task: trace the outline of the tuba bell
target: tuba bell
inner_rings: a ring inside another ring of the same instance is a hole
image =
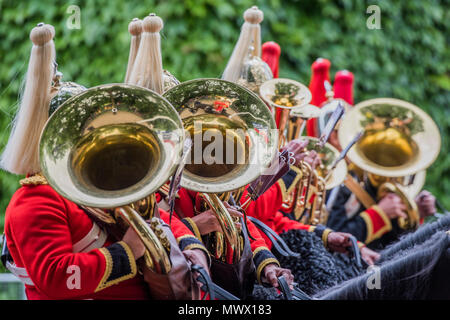
[[[353,107],[346,115],[342,122],[338,132],[338,137],[341,145],[345,145],[358,130],[364,129],[364,135],[348,154],[348,158],[354,165],[362,170],[370,181],[378,190],[378,199],[390,192],[397,194],[406,205],[408,218],[404,219],[399,218],[399,226],[405,229],[413,229],[418,228],[420,217],[413,197],[421,190],[416,186],[424,182],[423,171],[433,163],[439,154],[441,142],[439,130],[433,120],[420,108],[408,102],[391,98],[378,98],[361,102]],[[409,179],[415,176],[419,179]]]
[[[239,261],[242,248],[240,233],[237,229],[232,218],[217,194],[222,194],[242,188],[257,178],[271,162],[277,151],[277,145],[278,133],[271,112],[259,97],[244,87],[228,81],[215,79],[197,79],[182,83],[165,92],[164,96],[177,110],[182,120],[187,135],[192,141],[192,147],[188,161],[184,169],[180,184],[184,188],[201,193],[204,199],[214,212],[224,232],[216,234],[215,248],[208,248],[214,257],[220,259],[225,255],[222,239],[223,234],[233,251],[233,262]]]
[[[40,160],[42,172],[52,187],[62,196],[83,207],[95,210],[108,209],[109,218],[119,224],[124,222],[134,229],[146,247],[144,258],[147,267],[160,274],[167,274],[171,269],[171,262],[168,255],[169,243],[156,219],[152,220],[150,227],[144,219],[151,219],[155,208],[151,195],[170,178],[180,158],[184,139],[181,120],[171,104],[159,95],[144,88],[122,84],[107,84],[91,88],[69,99],[61,105],[49,119],[42,133],[40,141]]]

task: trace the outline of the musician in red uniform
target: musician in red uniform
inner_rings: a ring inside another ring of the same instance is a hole
[[[388,194],[373,205],[365,207],[355,194],[345,186],[341,186],[338,195],[331,208],[329,223],[327,225],[341,231],[351,233],[358,239],[374,250],[380,250],[399,239],[400,235],[406,232],[396,223],[399,217],[406,218],[405,207],[400,197],[392,193]],[[423,190],[415,199],[418,206],[421,222],[427,217],[436,213],[435,198],[430,192]],[[377,191],[375,187],[368,181],[364,183],[363,189],[371,199],[376,199]],[[353,179],[360,181],[356,174]]]
[[[343,235],[328,229],[303,224],[289,218],[279,211],[282,203],[287,197],[290,192],[290,187],[295,185],[300,177],[298,167],[292,166],[290,171],[276,184],[266,191],[265,195],[256,201],[260,203],[248,209],[248,214],[259,219],[279,234],[292,229],[301,229],[316,233],[323,241],[325,245],[338,251],[343,251],[342,247],[346,242]],[[309,87],[312,93],[312,99],[311,103],[317,106],[321,106],[326,100],[326,89],[324,85],[324,81],[329,81],[329,70],[331,63],[328,59],[319,58],[312,65],[312,75]],[[281,50],[279,45],[272,41],[263,44],[262,49],[262,59],[271,67],[274,77],[278,77],[279,65],[279,61]],[[353,104],[353,92],[346,89],[353,80],[353,74],[347,71],[341,71],[336,75],[335,87],[337,94],[336,96],[346,100],[348,103]],[[362,242],[358,242],[364,259],[372,265],[377,256],[375,253],[367,249]],[[313,120],[309,120],[307,124],[308,135],[313,136],[319,135],[316,131],[317,121]],[[315,151],[312,151],[308,157],[309,162],[318,161]],[[336,133],[334,132],[330,135],[330,140],[337,140]],[[271,241],[262,233],[263,236],[270,247]],[[301,160],[303,156],[299,153],[298,160]],[[280,110],[278,108],[275,113],[278,115]],[[302,151],[303,146],[297,148]],[[246,201],[245,194],[242,201]],[[260,207],[257,211],[254,209]],[[279,120],[277,116],[275,120]],[[299,143],[295,141],[291,143]]]
[[[294,185],[299,177],[297,168],[292,166],[290,171],[255,201],[250,202],[249,206],[246,208],[246,212],[249,216],[254,217],[261,221],[277,233],[280,234],[292,229],[300,229],[315,233],[321,239],[326,247],[333,251],[342,252],[347,252],[347,248],[351,245],[348,238],[349,234],[334,231],[323,226],[316,226],[306,225],[291,219],[283,214],[280,210],[283,202],[286,198],[291,185]],[[210,209],[199,214],[198,207],[200,209],[201,199],[196,193],[181,188],[178,194],[175,209],[179,216],[200,240],[204,235],[214,231],[222,231],[217,219]],[[251,235],[257,239],[250,241],[253,252],[260,253],[255,256],[255,264],[260,265],[265,262],[272,261],[278,265],[278,262],[270,251],[272,244],[268,237],[262,232],[259,232],[255,225],[250,221],[248,221],[249,230]],[[293,150],[296,154],[297,161],[304,160],[316,165],[319,161],[317,154],[313,151],[307,156],[301,152],[308,142],[295,140],[290,142]],[[371,265],[378,257],[376,253],[364,246],[360,241],[359,245],[363,259]],[[241,204],[244,204],[248,199],[248,191],[245,190],[241,198]],[[163,197],[168,195],[168,185],[160,189]],[[240,214],[230,207],[230,212],[236,215]],[[275,287],[276,285],[276,279],[272,278]],[[257,274],[258,279],[261,279],[261,274]],[[261,266],[260,270],[264,270]]]
[[[178,195],[175,201],[175,211],[177,215],[186,226],[196,235],[199,240],[204,236],[216,231],[222,232],[220,225],[212,210],[203,210],[204,201],[198,193],[183,188],[179,188]],[[253,261],[255,265],[256,275],[256,279],[260,284],[264,279],[273,286],[278,287],[277,277],[284,275],[289,285],[292,285],[293,277],[289,270],[281,268],[278,261],[267,246],[266,242],[254,224],[249,220],[247,220],[248,230],[250,234],[250,247],[253,254]],[[238,217],[242,217],[241,213],[224,201],[224,203],[231,215]],[[232,251],[227,249],[226,263],[231,263]],[[167,184],[166,187],[159,190],[167,196]],[[244,227],[239,224],[239,228]]]
[[[324,246],[333,251],[342,252],[346,252],[350,245],[348,233],[340,232],[331,229],[321,225],[316,226],[306,225],[292,219],[281,212],[281,206],[289,194],[291,187],[295,185],[299,177],[298,173],[299,171],[295,166],[291,166],[291,170],[285,175],[273,186],[266,191],[253,205],[248,207],[247,214],[256,218],[263,222],[273,230],[279,234],[286,232],[293,229],[300,229],[315,233],[318,237],[322,239]],[[295,156],[297,161],[303,160],[309,163],[314,167],[320,162],[318,156],[313,150],[307,155],[300,152],[307,145],[307,141],[294,140],[290,142],[291,146],[290,149],[296,151]],[[379,256],[376,253],[369,249],[361,242],[358,243],[360,249],[362,258],[369,264],[373,264]],[[242,201],[246,201],[246,194],[243,195]],[[267,243],[271,244],[269,239],[265,238]]]
[[[117,241],[96,223],[91,218],[84,210],[56,193],[39,174],[22,180],[22,186],[14,195],[6,211],[5,230],[8,248],[14,261],[8,263],[8,267],[25,285],[28,299],[149,299],[148,285],[137,271],[136,260],[144,255],[145,247],[132,229],[128,230],[120,241]],[[203,265],[208,267],[207,252],[203,245],[195,237],[178,219],[174,218],[171,224],[172,231],[176,238],[181,250],[203,250]],[[160,217],[169,224],[168,214],[160,209]]]
[[[406,218],[405,207],[399,196],[391,193],[379,200],[376,204],[365,207],[362,198],[365,192],[371,198],[376,199],[377,189],[368,181],[366,181],[363,188],[355,184],[353,186],[354,190],[350,190],[348,186],[338,186],[331,193],[336,193],[336,197],[330,197],[328,205],[330,213],[327,225],[333,229],[353,234],[356,238],[373,249],[379,250],[398,239],[399,235],[404,232],[397,224],[397,218],[401,217]],[[333,90],[335,98],[343,99],[351,106],[353,103],[353,84],[354,78],[353,73],[346,70],[336,72]],[[435,202],[435,198],[429,191],[423,190],[416,199],[420,215],[422,221],[426,216],[433,215],[436,211]],[[359,174],[360,170],[350,163],[349,171],[353,179],[358,183],[362,180]],[[329,142],[339,150],[343,149],[337,138],[337,129],[330,136]]]
[[[7,208],[5,220],[5,235],[9,251],[5,255],[7,268],[25,284],[27,298],[32,299],[144,299],[149,298],[148,285],[137,271],[136,261],[144,254],[145,249],[138,235],[130,228],[118,239],[97,223],[93,217],[75,204],[59,195],[47,182],[40,172],[38,153],[40,134],[49,116],[49,106],[53,92],[52,83],[55,54],[53,39],[55,32],[51,25],[40,24],[31,31],[30,37],[33,43],[24,93],[10,138],[1,158],[1,168],[15,174],[27,174],[26,178],[21,181],[22,187],[17,190]],[[194,262],[201,265],[208,270],[208,254],[201,242],[178,220],[174,219],[171,223],[172,231],[181,249],[191,256]],[[160,215],[165,222],[169,223],[168,214],[161,210]]]

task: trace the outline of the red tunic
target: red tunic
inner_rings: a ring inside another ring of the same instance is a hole
[[[248,215],[256,218],[261,221],[277,233],[280,234],[292,229],[300,229],[309,230],[311,226],[302,224],[283,215],[280,211],[283,201],[283,187],[281,187],[282,181],[279,181],[271,187],[261,196],[255,201],[251,202],[246,211]],[[263,233],[261,233],[268,247],[271,248],[272,244],[268,237]],[[244,203],[247,199],[247,191],[245,191],[241,199],[241,203]]]
[[[291,219],[285,216],[279,211],[283,202],[283,197],[286,197],[284,183],[281,179],[271,187],[255,201],[251,201],[246,210],[247,215],[256,218],[261,221],[273,230],[279,234],[292,229],[301,229],[311,231],[315,230],[310,225],[306,225]],[[193,203],[199,201],[199,197],[197,197],[197,193],[181,188],[179,192],[179,197],[177,203],[184,216],[182,217],[191,217],[195,215]],[[253,252],[259,248],[266,248],[271,249],[272,243],[267,236],[256,227],[251,221],[247,220],[248,227],[250,233],[256,240],[250,239],[251,248]],[[248,191],[245,190],[241,199],[241,204],[245,203],[248,198]]]
[[[311,80],[309,86],[312,96],[311,104],[320,107],[322,103],[327,100],[326,95],[326,90],[324,86],[324,81],[330,81],[329,71],[331,63],[328,59],[319,58],[313,63],[311,67],[312,73]],[[317,120],[318,119],[314,118],[307,121],[307,135],[309,136],[318,137],[317,126]]]
[[[62,197],[48,185],[30,185],[17,189],[6,211],[5,224],[5,232],[9,250],[14,261],[10,268],[25,284],[28,299],[149,299],[147,285],[137,271],[135,259],[129,247],[122,241],[114,243],[110,237],[90,219],[86,213],[74,203]],[[178,220],[173,219],[171,224],[172,230],[177,240],[186,239],[198,242],[186,226]],[[168,213],[161,211],[161,218],[168,224]]]
[[[188,218],[192,218],[196,213],[194,204],[196,204],[198,209],[200,203],[202,199],[198,195],[197,193],[181,188],[179,191],[179,198],[175,201],[177,201],[182,212],[183,213],[177,212],[176,213],[178,217]],[[267,247],[265,242],[258,230],[258,229],[251,221],[247,220],[249,231],[251,235],[255,240],[250,239],[250,245],[253,253],[258,247]]]
[[[279,262],[271,252],[268,245],[256,226],[251,221],[247,219],[248,230],[250,234],[254,239],[254,240],[249,237],[250,245],[253,255],[253,260],[256,270],[256,277],[261,284],[262,274],[266,265],[273,263],[279,265]],[[182,221],[196,234],[198,239],[202,239],[195,224],[191,219],[196,213],[200,211],[202,199],[196,192],[191,191],[181,188],[178,193],[179,196],[176,200],[176,208],[178,217],[183,218]],[[226,261],[231,263],[232,259],[232,250],[228,245]],[[250,205],[252,209],[254,205]]]

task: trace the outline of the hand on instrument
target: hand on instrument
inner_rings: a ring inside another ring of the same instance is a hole
[[[206,258],[205,252],[199,249],[190,249],[188,250],[184,250],[183,253],[186,258],[194,265],[199,265],[201,266],[210,274],[209,266],[207,256]]]
[[[402,201],[400,197],[395,194],[391,193],[389,193],[378,202],[378,206],[384,211],[389,218],[390,219],[395,219],[400,217],[403,218],[407,218],[407,214],[405,213],[406,207],[406,206]]]
[[[203,212],[191,218],[197,226],[201,235],[205,235],[217,231],[221,232],[222,230],[219,222],[217,218],[211,209]],[[235,209],[225,202],[224,201],[225,206],[232,217],[233,216],[238,217],[243,217],[242,213]],[[239,228],[241,227],[240,223],[234,223]]]
[[[227,202],[223,202],[224,204],[231,216],[235,218],[239,218],[243,217],[243,213],[240,211],[238,207],[233,206]],[[238,230],[240,231],[242,226],[240,222],[235,221],[235,225]],[[237,220],[239,219],[235,219],[233,220]]]
[[[136,260],[143,256],[145,252],[146,249],[142,241],[134,230],[130,227],[129,227],[123,237],[122,240],[124,242],[129,246]]]
[[[436,212],[436,198],[428,191],[423,189],[415,199],[420,215],[421,218],[425,218],[425,217],[434,215]]]
[[[293,164],[297,165],[305,158],[307,154],[305,151],[305,149],[309,142],[307,138],[303,138],[305,139],[299,139],[291,140],[285,147],[281,148],[280,152],[286,149],[293,153],[294,155],[295,163]]]
[[[338,139],[338,137],[337,130],[333,130],[329,137],[328,142],[329,143],[333,146],[340,152],[342,151],[342,148]]]
[[[293,285],[294,277],[289,269],[285,269],[278,266],[277,264],[271,263],[264,267],[263,272],[265,278],[269,284],[276,288],[278,287],[278,281],[277,277],[284,276],[285,279],[291,290],[293,290]]]
[[[365,246],[364,246],[360,248],[361,258],[369,265],[374,265],[376,261],[380,258],[380,254],[372,250]]]
[[[321,164],[321,160],[317,152],[313,150],[309,151],[305,150],[305,149],[309,142],[307,138],[302,139],[298,139],[292,140],[284,147],[280,150],[287,148],[290,152],[294,153],[295,165],[298,166],[302,160],[306,162],[313,168],[317,167],[316,166]]]
[[[341,253],[348,253],[348,248],[352,246],[352,244],[350,238],[352,235],[348,233],[340,232],[331,232],[328,234],[327,243],[327,247],[332,251],[338,252]]]
[[[312,169],[314,169],[319,165],[322,163],[320,158],[316,151],[312,150],[310,151],[309,151],[303,161],[307,163],[311,166]]]
[[[187,260],[189,260],[192,264],[193,265],[197,265],[203,267],[203,269],[207,272],[209,276],[211,276],[207,256],[206,258],[205,252],[199,249],[190,249],[188,250],[184,250],[183,253]],[[196,280],[196,285],[200,291],[203,286],[202,282],[197,281]],[[198,272],[194,272],[194,278],[197,279],[200,275]]]

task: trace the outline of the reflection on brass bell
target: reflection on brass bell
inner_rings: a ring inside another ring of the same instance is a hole
[[[241,75],[237,82],[239,84],[258,94],[259,94],[259,89],[262,84],[267,81],[273,79],[273,75],[271,70],[269,66],[261,58],[257,56],[253,56],[253,47],[250,47],[248,57],[244,63]]]

